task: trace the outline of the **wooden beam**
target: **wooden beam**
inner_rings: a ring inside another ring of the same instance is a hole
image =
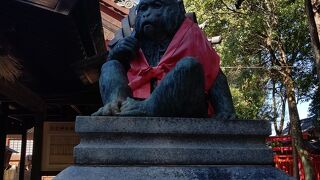
[[[108,14],[108,15],[113,17],[118,20],[121,21],[125,16],[120,14],[108,7],[102,4],[100,4],[100,9],[103,13]]]
[[[5,157],[4,158],[6,149],[5,146],[6,148],[6,135],[4,131],[2,129],[0,132],[0,180],[2,180],[4,175],[4,167],[5,169],[4,165]]]
[[[58,96],[44,97],[45,100],[46,98],[46,102],[49,106],[51,104],[70,105],[100,105],[98,106],[102,105],[101,97],[100,95],[99,88],[98,84],[92,86],[85,91],[69,94],[62,96]]]
[[[5,156],[4,158],[5,154],[6,138],[6,134],[5,129],[3,123],[4,125],[4,121],[6,117],[3,111],[1,101],[0,104],[0,180],[2,180],[4,175],[4,166]]]
[[[121,27],[121,21],[122,19],[119,20],[101,11],[100,10],[101,14],[100,12],[102,20],[107,21],[112,25],[111,30],[114,30],[115,31]],[[103,25],[105,26],[104,23]]]
[[[22,139],[21,148],[20,157],[19,174],[19,180],[24,180],[25,166],[26,151],[27,139],[27,130],[24,130],[23,134],[22,132]]]
[[[0,94],[1,94],[16,102],[22,106],[34,112],[44,112],[45,110],[45,103],[37,94],[33,92],[28,88],[18,82],[12,83],[0,78]]]
[[[24,131],[24,127],[23,127],[24,122],[20,122],[15,120],[11,118],[7,118],[5,119],[4,120],[5,124],[5,128],[6,134],[20,134]]]
[[[43,114],[38,114],[35,120],[34,131],[33,151],[32,160],[32,164],[31,179],[34,180],[41,180],[42,173],[41,170],[42,157],[42,153],[43,127],[43,122],[45,118],[45,115]]]

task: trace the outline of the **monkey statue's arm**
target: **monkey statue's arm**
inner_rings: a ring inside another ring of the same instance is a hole
[[[110,51],[108,56],[107,61],[101,68],[101,73],[99,82],[100,86],[100,91],[104,105],[96,112],[91,115],[95,116],[108,115],[108,116],[112,115],[116,115],[120,113],[121,107],[122,102],[126,100],[127,98],[131,96],[131,91],[128,85],[127,72],[130,66],[130,61],[137,56],[138,48],[138,40],[134,37],[129,36],[122,39],[118,41],[115,45]]]
[[[224,74],[220,68],[217,78],[215,82],[210,90],[210,100],[211,102],[214,107],[215,114],[215,118],[223,120],[228,119],[235,119],[236,117],[235,111],[234,107],[230,90],[228,85],[226,76]]]

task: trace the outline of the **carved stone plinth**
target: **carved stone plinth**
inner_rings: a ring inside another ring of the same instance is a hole
[[[76,132],[81,136],[81,143],[74,148],[75,160],[75,165],[66,169],[55,178],[58,180],[63,179],[99,179],[122,180],[126,179],[131,180],[136,179],[142,180],[151,179],[156,180],[164,179],[168,180],[215,179],[290,179],[285,174],[272,167],[272,152],[265,144],[265,138],[271,133],[269,122],[265,121],[249,120],[237,120],[221,121],[212,119],[186,118],[123,117],[77,117],[76,124]]]

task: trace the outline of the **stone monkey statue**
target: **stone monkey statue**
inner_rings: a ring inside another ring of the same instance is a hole
[[[136,9],[136,16],[134,28],[134,32],[130,35],[118,41],[110,51],[108,57],[107,62],[102,66],[100,80],[100,90],[104,106],[92,115],[148,116],[195,117],[205,117],[212,116],[212,111],[214,116],[220,119],[231,119],[235,117],[235,113],[231,95],[227,81],[219,66],[219,57],[212,48],[205,35],[202,33],[197,24],[185,16],[185,9],[181,0],[141,0]]]

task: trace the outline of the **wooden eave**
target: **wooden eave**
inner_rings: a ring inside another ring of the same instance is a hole
[[[7,15],[7,17],[12,17],[10,21],[20,23],[18,47],[20,57],[27,57],[23,59],[24,65],[23,73],[24,77],[13,83],[0,79],[0,101],[12,103],[16,102],[20,108],[24,108],[29,111],[25,114],[18,111],[14,115],[23,115],[22,119],[34,113],[43,112],[49,109],[51,104],[58,104],[62,107],[73,105],[83,107],[85,112],[89,112],[86,107],[99,106],[101,102],[96,80],[99,74],[100,66],[105,60],[106,54],[100,51],[94,55],[88,55],[88,46],[95,46],[98,41],[94,39],[82,39],[78,38],[78,43],[75,36],[80,37],[87,32],[91,32],[93,25],[86,27],[81,19],[76,19],[75,16],[81,15],[80,11],[73,13],[68,11],[68,6],[64,6],[67,11],[63,11],[63,3],[59,3],[54,6],[50,4],[51,9],[45,8],[41,6],[30,7],[33,1],[37,1],[41,2],[41,0],[34,0],[18,5],[21,0],[15,0],[11,1],[6,1],[7,6],[0,7],[0,15]],[[116,4],[113,0],[99,0],[99,5],[102,24],[105,32],[110,34],[105,40],[107,41],[112,39],[117,29],[121,27],[121,21],[129,12],[129,10]],[[82,78],[87,79],[90,83],[84,84]],[[71,5],[77,0],[70,0]],[[34,54],[39,51],[39,57]],[[10,13],[13,9],[17,13]],[[34,28],[37,32],[32,32]],[[90,19],[94,16],[88,16]],[[25,11],[26,15],[22,16]],[[61,33],[59,36],[56,32]]]
[[[10,99],[11,99],[27,109],[34,112],[40,113],[45,111],[45,107],[46,107],[44,100],[35,93],[28,88],[21,84],[22,83],[16,82],[12,83],[0,78],[0,85],[1,83],[0,90],[0,94],[1,94]]]
[[[129,15],[129,9],[128,9],[124,7],[119,6],[113,1],[115,0],[100,0],[100,4],[105,7],[107,7],[112,10],[116,13],[118,13],[118,14],[123,16],[123,17],[127,15],[128,13]],[[119,19],[120,21],[122,20],[120,19]]]

